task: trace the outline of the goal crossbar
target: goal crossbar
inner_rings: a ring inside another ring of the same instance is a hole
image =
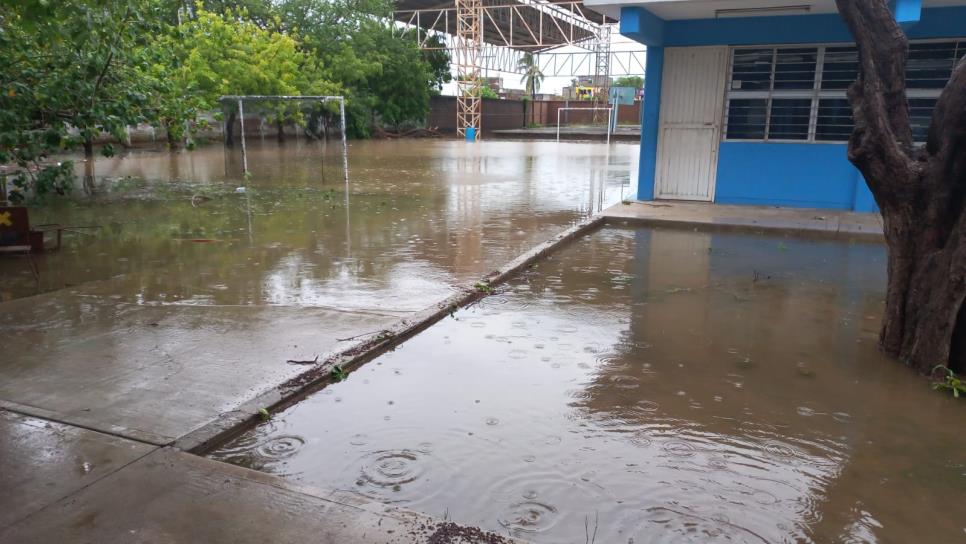
[[[248,175],[247,152],[245,134],[243,101],[248,100],[291,100],[314,101],[325,103],[335,101],[339,102],[340,116],[340,130],[343,149],[343,157],[344,177],[347,193],[349,177],[346,132],[345,105],[345,98],[341,96],[313,95],[298,96],[294,95],[222,95],[218,101],[225,102],[236,101],[239,109],[243,166],[243,173]]]
[[[576,110],[591,111],[608,111],[606,130],[606,140],[608,144],[610,143],[611,133],[611,120],[613,112],[613,107],[564,107],[557,109],[557,122],[556,141],[560,142],[561,114],[562,111],[572,111]]]

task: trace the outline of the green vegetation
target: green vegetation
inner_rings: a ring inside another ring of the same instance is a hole
[[[499,94],[491,88],[487,86],[479,86],[478,89],[477,95],[482,98],[493,99],[499,99]]]
[[[521,83],[525,83],[526,92],[531,98],[535,100],[536,94],[539,90],[540,86],[543,82],[544,76],[538,64],[535,56],[531,53],[525,53],[523,57],[518,60],[518,68],[522,71],[523,75],[521,79]]]
[[[482,293],[486,295],[492,294],[494,292],[494,288],[490,284],[486,282],[477,282],[474,286],[478,292]]]
[[[367,137],[374,126],[422,122],[428,110],[428,100],[449,78],[449,55],[443,50],[420,52],[413,33],[400,35],[391,20],[392,2],[386,0],[85,0],[0,0],[0,121],[0,164],[16,164],[21,172],[11,178],[11,198],[19,202],[29,195],[69,194],[73,185],[72,165],[52,163],[50,155],[82,146],[88,159],[94,155],[94,143],[105,134],[124,143],[126,128],[143,122],[165,130],[172,148],[206,124],[203,114],[219,109],[218,98],[224,94],[345,95],[350,136]],[[261,112],[272,123],[305,122],[296,104],[273,103]],[[112,145],[102,147],[105,156],[113,153]],[[238,112],[228,111],[230,122]]]
[[[637,89],[643,88],[644,83],[644,79],[639,76],[622,76],[614,79],[612,86],[619,87],[633,87]]]
[[[263,408],[259,408],[258,413],[260,417],[263,421],[267,421],[271,419],[271,415],[270,413],[266,408],[262,407]]]
[[[941,381],[933,383],[933,389],[939,391],[950,391],[955,398],[959,398],[961,394],[966,395],[966,382],[953,371],[947,367],[942,365],[934,366],[933,373],[940,369],[943,373]]]
[[[344,381],[348,377],[348,373],[339,365],[334,365],[330,372],[331,378],[338,382]]]

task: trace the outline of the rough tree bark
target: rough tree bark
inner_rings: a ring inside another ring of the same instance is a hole
[[[960,61],[937,102],[925,146],[914,145],[905,90],[905,68],[909,42],[884,0],[835,0],[839,11],[859,47],[859,78],[848,91],[856,127],[849,141],[848,158],[862,173],[882,214],[888,253],[888,281],[880,343],[881,349],[923,373],[930,373],[936,365],[946,365],[959,372],[966,370],[966,313],[963,309],[966,292],[966,113],[966,59]]]

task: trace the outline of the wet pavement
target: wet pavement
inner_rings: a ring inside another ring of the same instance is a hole
[[[249,142],[250,180],[241,175],[240,154],[212,146],[186,153],[136,151],[123,158],[99,159],[94,166],[98,181],[91,195],[33,210],[32,222],[87,227],[66,232],[64,250],[38,256],[39,286],[21,259],[0,259],[0,328],[5,356],[0,363],[0,406],[156,444],[167,444],[306,369],[287,360],[313,360],[350,347],[354,337],[376,333],[400,318],[431,305],[545,239],[619,199],[636,163],[637,146],[519,142],[424,141],[356,142],[350,146],[350,185],[346,193],[341,170],[341,147]]]
[[[442,542],[456,544],[515,544],[503,538],[458,539],[440,538],[440,534],[466,534],[484,536],[480,532],[380,505],[355,494],[335,491],[324,492],[299,486],[268,475],[216,462],[168,448],[160,448],[123,468],[7,527],[0,525],[0,541],[15,543],[87,542],[176,543],[201,542],[213,544],[313,543],[330,544],[353,542],[372,544],[407,544],[415,542]]]
[[[0,530],[90,485],[151,452],[154,448],[144,444],[58,423],[11,413],[0,410],[0,485]]]
[[[310,485],[356,491],[377,500],[539,542],[859,542],[954,542],[966,532],[962,499],[966,494],[966,439],[961,432],[962,408],[953,399],[930,390],[920,377],[876,351],[885,280],[884,247],[872,243],[658,228],[607,227],[572,243],[488,297],[351,373],[346,381],[329,386],[223,447],[213,457]]]

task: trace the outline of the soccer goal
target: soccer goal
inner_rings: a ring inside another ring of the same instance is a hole
[[[613,107],[564,107],[557,110],[557,122],[556,141],[560,142],[561,129],[562,123],[566,122],[569,126],[573,127],[592,128],[600,125],[599,117],[601,112],[605,112],[603,129],[606,133],[606,140],[609,145],[612,129],[612,125]]]
[[[225,145],[233,145],[233,126],[236,117],[240,125],[240,142],[243,172],[247,176],[249,172],[246,138],[246,105],[247,103],[249,125],[254,119],[259,122],[259,131],[263,131],[267,125],[274,125],[279,142],[283,140],[287,124],[297,127],[296,138],[301,130],[308,136],[315,138],[328,137],[331,118],[338,114],[338,129],[341,137],[344,180],[348,186],[349,176],[346,131],[345,100],[343,96],[294,96],[272,95],[227,95],[220,98],[225,115]]]

